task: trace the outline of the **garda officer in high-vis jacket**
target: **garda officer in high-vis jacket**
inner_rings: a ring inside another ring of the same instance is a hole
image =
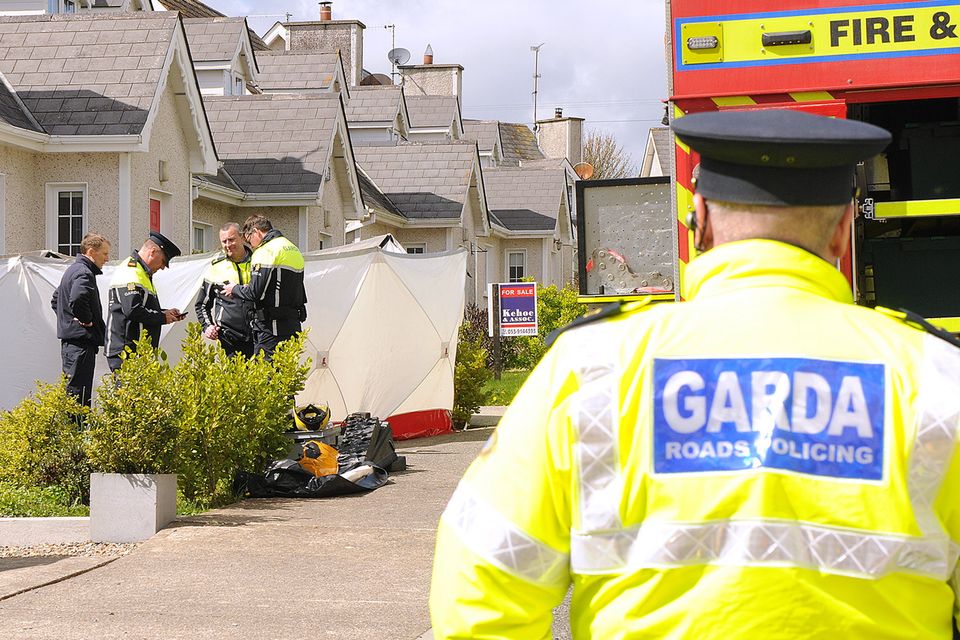
[[[182,254],[174,243],[158,232],[150,232],[149,236],[140,249],[114,268],[111,278],[108,299],[109,303],[106,354],[110,370],[115,371],[122,366],[121,354],[126,346],[134,349],[134,342],[139,339],[141,328],[145,329],[154,347],[158,346],[162,325],[184,319],[186,315],[176,308],[162,309],[152,279],[154,273],[168,267],[170,260]]]
[[[249,284],[241,285],[232,283],[223,286],[223,294],[254,303],[255,309],[252,326],[255,353],[262,353],[269,360],[279,343],[299,332],[306,317],[306,294],[304,286],[304,258],[299,249],[278,230],[274,229],[270,221],[263,216],[253,215],[244,222],[242,233],[254,250],[251,260],[251,276]]]
[[[220,229],[219,238],[224,252],[214,258],[204,276],[203,285],[195,304],[196,315],[203,327],[204,335],[211,340],[218,340],[228,355],[239,353],[251,358],[254,351],[251,323],[253,308],[252,302],[233,297],[226,297],[223,293],[223,286],[231,283],[244,285],[250,283],[251,267],[251,252],[244,244],[240,235],[240,225],[231,221]]]
[[[572,585],[571,628],[576,638],[951,638],[960,532],[960,456],[955,455],[960,414],[960,349],[918,317],[854,306],[850,286],[835,264],[849,246],[855,164],[882,151],[891,139],[887,132],[869,124],[786,111],[701,113],[677,119],[673,132],[702,157],[694,198],[695,246],[706,251],[686,268],[684,303],[615,308],[565,331],[531,374],[477,460],[468,469],[440,520],[430,603],[435,638],[550,638],[551,612]]]

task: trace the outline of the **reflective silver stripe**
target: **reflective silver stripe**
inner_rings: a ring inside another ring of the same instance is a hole
[[[574,400],[573,417],[578,434],[575,448],[579,471],[579,529],[584,531],[620,528],[619,506],[622,493],[622,481],[619,469],[618,450],[618,422],[619,410],[618,395],[619,369],[616,365],[608,327],[601,324],[584,327],[571,332],[571,339],[581,358],[576,369],[580,384]]]
[[[945,580],[952,574],[960,548],[953,544],[942,545],[940,541],[906,536],[883,535],[861,530],[843,529],[798,522],[730,520],[693,524],[648,521],[637,527],[618,531],[571,535],[571,570],[578,574],[599,574],[686,565],[782,566],[804,567],[828,573],[878,578],[893,572],[907,571]]]
[[[901,571],[923,574],[943,581],[951,578],[957,593],[960,580],[957,564],[960,548],[941,526],[933,507],[956,444],[957,431],[960,426],[960,351],[938,338],[925,336],[923,361],[916,404],[917,416],[915,439],[909,462],[907,487],[914,516],[923,535],[918,537],[822,526],[814,523],[767,520],[727,520],[696,524],[648,521],[626,530],[615,526],[586,526],[571,535],[571,569],[574,573],[599,574],[656,567],[708,564],[747,566],[801,566],[825,572],[874,578]],[[602,510],[615,503],[613,497],[591,489],[590,473],[603,477],[595,467],[583,466],[584,496],[600,495]],[[602,444],[581,437],[594,451],[603,452]],[[611,448],[617,443],[615,426],[609,430]],[[615,477],[618,469],[603,467],[606,478]],[[587,383],[610,374],[583,375]],[[581,506],[587,512],[596,512],[596,505]],[[602,431],[590,428],[593,422],[584,422],[596,436]]]
[[[460,540],[472,551],[491,564],[526,581],[547,586],[565,585],[569,580],[568,573],[569,556],[535,539],[523,531],[488,504],[475,496],[465,483],[461,482],[442,515],[442,520],[456,532]]]

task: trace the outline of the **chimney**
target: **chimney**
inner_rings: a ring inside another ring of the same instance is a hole
[[[424,52],[422,64],[397,65],[402,77],[402,84],[406,95],[456,96],[459,102],[462,89],[462,76],[463,68],[460,64],[434,63],[433,47],[428,44]]]
[[[432,48],[430,44],[428,44],[424,52],[423,59],[423,65],[429,65],[433,64],[433,52]]]
[[[582,161],[582,118],[570,117],[563,117],[562,108],[555,108],[555,118],[537,121],[538,129],[538,142],[541,149],[548,158],[565,158],[574,165]]]
[[[320,5],[320,20],[325,22],[332,20],[332,1],[323,1],[319,3]]]
[[[289,36],[288,51],[303,51],[301,50],[322,51],[331,53],[340,52],[349,86],[356,86],[361,83],[363,72],[363,37],[365,25],[357,20],[332,19],[332,2],[325,0],[320,3],[320,21],[301,21],[285,23]]]

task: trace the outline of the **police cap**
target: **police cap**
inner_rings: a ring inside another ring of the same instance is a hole
[[[159,232],[151,231],[149,234],[149,240],[156,244],[163,252],[166,258],[168,264],[172,259],[181,255],[181,250],[171,241]]]
[[[680,118],[671,125],[676,136],[702,156],[695,189],[706,198],[736,203],[781,206],[809,206],[843,204],[851,200],[854,182],[854,169],[857,163],[878,154],[890,143],[891,135],[885,129],[862,122],[812,115],[789,109],[698,113]]]

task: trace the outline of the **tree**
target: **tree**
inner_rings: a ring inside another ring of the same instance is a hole
[[[587,134],[583,148],[583,160],[591,164],[594,168],[592,179],[609,179],[629,177],[634,177],[638,174],[638,170],[631,156],[623,150],[611,133],[591,129]]]

